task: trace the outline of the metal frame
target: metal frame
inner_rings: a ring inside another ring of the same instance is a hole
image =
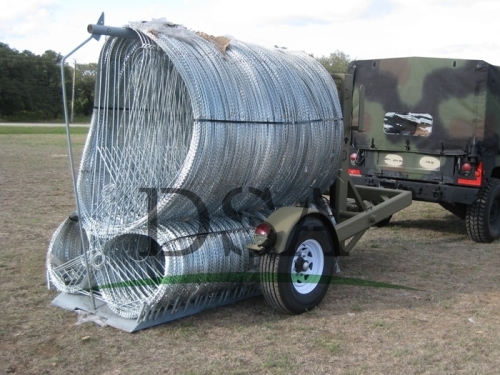
[[[130,333],[172,321],[195,314],[207,309],[214,308],[230,304],[263,294],[261,290],[253,285],[245,285],[223,292],[208,294],[183,303],[175,303],[165,309],[149,309],[145,305],[138,319],[128,319],[121,317],[110,309],[106,302],[101,299],[97,296],[95,298],[95,307],[93,306],[89,296],[81,294],[74,294],[60,293],[50,304],[70,311],[79,310],[90,312],[100,317],[105,324]]]
[[[77,182],[74,163],[72,145],[70,127],[70,122],[68,114],[66,89],[65,80],[65,74],[64,70],[65,66],[65,61],[74,53],[86,44],[93,39],[99,40],[101,35],[93,34],[69,53],[63,57],[60,64],[61,70],[61,74],[63,102],[67,140],[67,144],[69,157],[71,174],[76,206],[76,211],[79,218],[80,216],[80,203],[77,192]],[[83,256],[85,268],[87,273],[87,280],[90,286],[90,277],[88,259],[86,248],[84,241],[83,228],[79,219],[78,223],[80,235],[84,252]],[[90,299],[93,312],[96,310],[96,306],[94,296],[92,291],[90,291]],[[104,13],[102,13],[96,24],[103,25],[104,23]],[[75,70],[74,74],[76,74]]]

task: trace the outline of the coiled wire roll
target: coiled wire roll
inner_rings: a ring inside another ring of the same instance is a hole
[[[135,26],[140,39],[109,38],[101,53],[95,110],[78,180],[78,193],[82,203],[83,224],[88,232],[101,237],[112,236],[145,224],[148,218],[147,196],[141,188],[167,188],[188,190],[205,204],[210,214],[220,214],[222,200],[235,189],[243,189],[231,202],[236,211],[262,207],[248,189],[268,190],[276,207],[293,204],[307,198],[313,187],[324,189],[331,184],[339,166],[342,134],[340,107],[332,79],[316,60],[302,53],[292,53],[277,49],[267,49],[233,40],[224,55],[210,42],[196,35],[188,42],[152,30],[146,23]],[[197,209],[190,200],[179,194],[160,194],[157,209],[160,221],[195,215]]]
[[[94,111],[77,181],[77,194],[80,201],[80,219],[87,235],[91,268],[102,297],[114,312],[128,318],[137,317],[143,308],[160,309],[201,296],[230,289],[245,281],[245,275],[258,269],[258,259],[253,259],[244,246],[252,241],[253,228],[276,208],[310,201],[314,189],[325,190],[333,181],[339,169],[342,136],[341,110],[333,80],[318,62],[305,54],[261,47],[233,40],[223,54],[211,41],[192,33],[185,33],[188,37],[179,38],[170,32],[169,26],[156,23],[138,23],[129,25],[138,35],[138,39],[108,38],[100,54]],[[59,261],[52,255],[63,253],[68,246],[76,260],[83,253],[76,243],[79,235],[73,231],[62,244],[49,246],[48,267],[51,271]],[[54,283],[59,290],[73,292],[83,285],[79,277],[69,283],[78,287],[69,290],[64,283]],[[194,244],[196,251],[183,251]]]
[[[266,219],[263,213],[254,213],[250,215],[246,214],[237,220],[226,217],[211,217],[209,222],[204,223],[198,220],[178,221],[169,221],[167,225],[160,225],[154,229],[154,236],[151,236],[151,228],[140,228],[119,235],[106,242],[102,247],[102,264],[95,270],[97,280],[102,297],[113,311],[127,318],[136,318],[144,305],[156,309],[167,308],[179,301],[184,302],[215,292],[232,289],[246,280],[256,282],[250,278],[258,269],[258,259],[245,248],[252,240],[255,225]]]

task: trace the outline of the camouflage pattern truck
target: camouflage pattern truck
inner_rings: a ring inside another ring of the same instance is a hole
[[[359,61],[352,61],[348,72],[354,76],[354,98],[361,97],[353,103],[354,123],[359,123],[362,132],[352,132],[349,174],[356,185],[383,187],[411,191],[414,200],[435,202],[465,220],[467,233],[473,241],[488,243],[500,238],[500,68],[479,60],[467,60],[412,57]],[[356,118],[356,113],[361,113],[360,118]]]

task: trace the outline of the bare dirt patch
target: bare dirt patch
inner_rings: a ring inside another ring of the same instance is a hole
[[[437,205],[418,203],[395,215],[387,228],[371,228],[348,257],[340,259],[341,276],[401,285],[416,289],[412,290],[333,284],[318,309],[300,316],[287,316],[274,312],[261,296],[133,334],[88,323],[77,327],[75,314],[49,305],[56,293],[46,289],[45,252],[53,232],[74,208],[65,135],[33,135],[0,135],[0,307],[0,374],[139,374],[297,373],[326,374],[497,374],[500,367],[500,244],[475,244],[467,238],[464,223]],[[81,154],[85,135],[75,135],[75,154]]]

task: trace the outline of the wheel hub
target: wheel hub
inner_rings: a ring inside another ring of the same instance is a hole
[[[295,261],[295,271],[298,273],[307,271],[312,265],[307,261],[306,261],[302,255],[299,255]]]
[[[307,294],[313,291],[318,284],[322,276],[324,267],[324,256],[322,247],[319,242],[313,239],[308,239],[302,243],[297,248],[291,267],[292,282],[296,291],[301,294]]]

